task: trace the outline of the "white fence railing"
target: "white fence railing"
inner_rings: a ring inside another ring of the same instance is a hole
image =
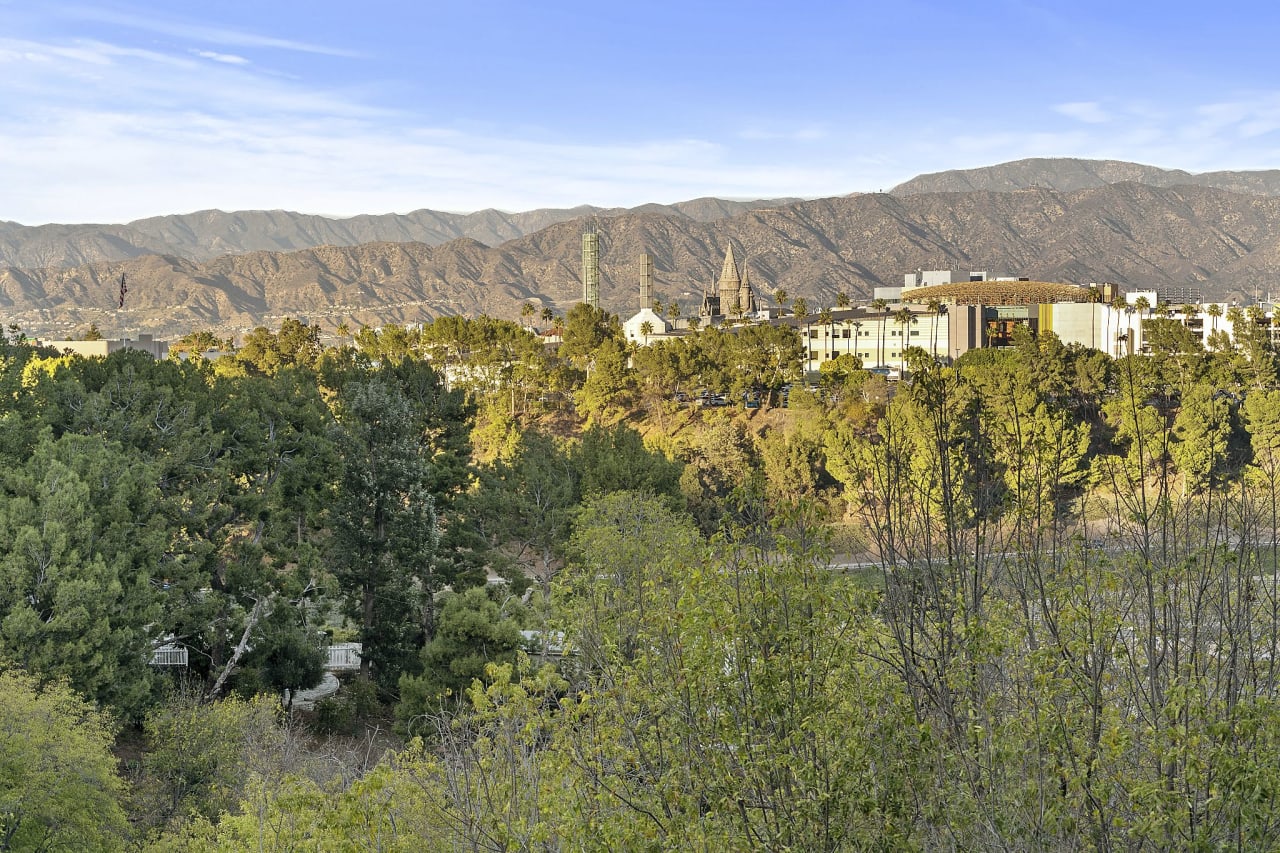
[[[340,643],[330,645],[327,650],[327,658],[326,669],[333,670],[352,670],[359,669],[361,664],[361,643]]]
[[[154,649],[150,664],[158,667],[186,667],[189,661],[188,650],[185,646],[169,643]]]
[[[361,663],[361,643],[340,643],[328,646],[325,668],[329,670],[359,670]],[[189,663],[189,653],[186,647],[172,642],[153,649],[150,665],[158,667],[186,667]]]

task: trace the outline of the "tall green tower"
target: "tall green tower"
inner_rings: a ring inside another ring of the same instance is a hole
[[[582,279],[583,289],[582,302],[599,309],[600,285],[599,248],[599,235],[595,226],[591,225],[582,237]]]

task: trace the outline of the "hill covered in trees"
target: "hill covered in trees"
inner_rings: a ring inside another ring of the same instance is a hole
[[[800,339],[789,329],[712,330],[628,352],[614,317],[579,305],[566,317],[563,348],[553,354],[513,322],[443,318],[414,331],[394,326],[324,349],[314,327],[291,320],[216,361],[156,362],[130,351],[91,361],[6,342],[0,362],[0,543],[0,657],[7,671],[0,699],[0,832],[14,847],[217,850],[268,847],[423,849],[862,849],[868,847],[1072,849],[1272,848],[1280,831],[1280,696],[1276,529],[1280,511],[1280,386],[1269,340],[1243,334],[1241,351],[1206,351],[1174,334],[1152,334],[1157,353],[1118,360],[1033,336],[940,367],[918,354],[910,381],[892,388],[847,356],[829,363],[812,390],[798,376]],[[282,711],[283,691],[315,682],[322,636],[363,642],[364,668],[313,713]],[[184,644],[192,661],[183,679],[148,665],[157,643]],[[724,393],[728,407],[679,402],[703,389]]]

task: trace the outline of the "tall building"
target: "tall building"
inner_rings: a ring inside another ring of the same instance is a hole
[[[582,301],[596,308],[599,308],[600,296],[599,235],[593,224],[582,236],[582,278],[583,290]]]
[[[731,244],[727,250],[721,273],[713,291],[704,295],[703,303],[700,312],[703,316],[746,316],[758,310],[745,266],[740,274]]]
[[[629,340],[647,346],[653,338],[667,335],[672,327],[652,309],[653,297],[652,291],[653,273],[653,261],[651,255],[645,253],[640,255],[638,263],[639,275],[639,311],[623,323],[624,336]]]

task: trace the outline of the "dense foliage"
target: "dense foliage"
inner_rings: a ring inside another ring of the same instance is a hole
[[[624,344],[614,319],[586,308],[570,313],[560,354],[512,322],[447,318],[420,329],[361,330],[350,345],[324,351],[304,324],[253,333],[240,350],[214,361],[156,362],[132,352],[86,361],[11,343],[0,350],[0,659],[7,662],[0,735],[0,848],[377,849],[1270,849],[1280,844],[1280,397],[1271,345],[1262,337],[1210,351],[1166,329],[1150,354],[1118,359],[1020,333],[1011,349],[977,351],[945,367],[916,352],[909,380],[890,386],[849,358],[802,385],[799,336],[787,329],[710,330],[637,349]],[[272,697],[313,684],[328,634],[361,641],[364,669],[312,715],[282,715]],[[191,653],[182,679],[150,665],[152,650],[170,642]],[[59,767],[92,781],[93,796],[74,793]],[[119,724],[122,779],[105,751]],[[706,389],[735,405],[680,403]],[[343,731],[365,734],[352,743],[315,734]],[[391,727],[408,740],[374,742]]]

